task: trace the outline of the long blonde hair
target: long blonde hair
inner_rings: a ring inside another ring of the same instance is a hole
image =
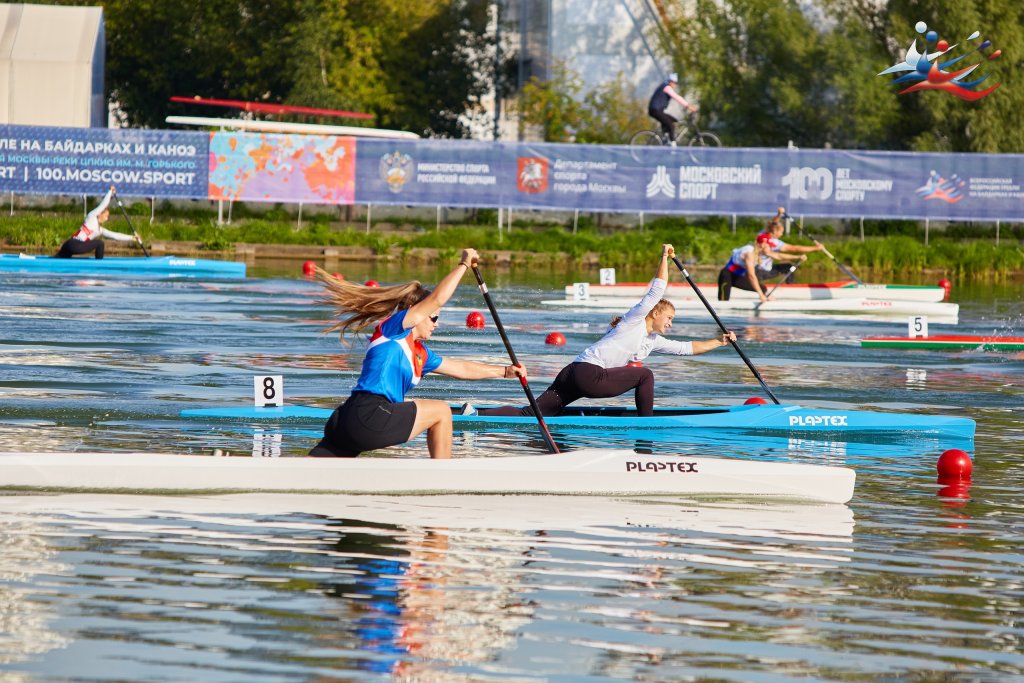
[[[403,284],[381,287],[370,287],[350,282],[333,276],[318,266],[315,272],[317,280],[321,283],[325,290],[323,297],[317,300],[318,303],[333,307],[337,315],[337,320],[328,325],[324,332],[338,331],[341,339],[350,331],[357,332],[373,326],[400,310],[407,309],[427,297],[431,292],[418,281],[411,281]]]
[[[659,314],[667,308],[671,308],[674,312],[675,308],[674,305],[667,299],[664,298],[659,301],[645,317],[645,320],[650,319]],[[615,316],[610,322],[610,327],[612,328],[616,327],[623,317],[621,316]]]

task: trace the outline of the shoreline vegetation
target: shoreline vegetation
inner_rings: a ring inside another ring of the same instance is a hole
[[[473,245],[487,261],[499,267],[551,269],[612,267],[627,269],[648,265],[650,255],[664,242],[674,243],[680,256],[696,269],[718,269],[727,261],[732,249],[752,240],[769,218],[740,217],[734,225],[729,217],[662,216],[647,220],[645,224],[612,222],[624,217],[588,214],[556,223],[549,214],[521,213],[499,231],[496,210],[461,211],[459,220],[442,223],[439,218],[382,217],[373,221],[343,220],[345,211],[319,211],[300,219],[279,207],[256,213],[236,204],[231,224],[219,224],[208,208],[188,209],[162,206],[157,216],[146,201],[127,206],[133,227],[138,230],[151,253],[238,260],[289,259],[325,262],[377,261],[416,264],[444,264],[457,258],[462,245]],[[1004,226],[997,243],[994,225],[949,224],[926,235],[922,226],[914,221],[865,221],[862,241],[859,223],[847,225],[818,221],[801,236],[795,222],[785,241],[796,244],[811,244],[810,234],[818,237],[838,260],[856,272],[862,271],[877,279],[925,273],[984,281],[1006,280],[1024,274],[1024,225]],[[81,204],[23,210],[0,220],[0,253],[54,253],[81,221]],[[112,255],[140,254],[137,245],[107,240],[107,252]],[[132,232],[123,214],[113,213],[108,228],[122,232]],[[825,255],[813,256],[805,270],[812,271],[835,266]],[[429,207],[420,214],[434,214]]]

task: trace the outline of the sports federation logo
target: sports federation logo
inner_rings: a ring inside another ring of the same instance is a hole
[[[879,76],[906,72],[889,83],[904,88],[897,94],[903,94],[926,90],[936,90],[948,93],[966,101],[977,101],[992,93],[999,87],[998,83],[985,89],[978,88],[992,74],[987,74],[974,78],[981,62],[954,70],[948,70],[975,52],[980,54],[992,45],[991,40],[985,40],[973,48],[970,43],[980,38],[980,31],[975,31],[961,43],[950,45],[947,40],[940,39],[936,31],[930,30],[924,21],[918,21],[915,27],[916,32],[924,36],[924,48],[922,52],[918,51],[916,38],[908,48],[902,61],[879,73]],[[986,56],[988,60],[998,59],[1002,54],[1001,50],[995,50]],[[958,46],[967,51],[957,57],[951,54]]]
[[[517,188],[522,193],[542,193],[548,191],[549,167],[548,159],[541,157],[518,157]]]
[[[966,184],[956,173],[947,179],[932,170],[926,183],[914,191],[925,200],[939,200],[949,203],[956,203],[964,198],[963,189]]]
[[[408,154],[403,154],[396,150],[389,154],[384,154],[381,158],[379,164],[379,174],[381,179],[386,182],[389,189],[392,193],[399,193],[411,178],[415,168],[415,163]]]

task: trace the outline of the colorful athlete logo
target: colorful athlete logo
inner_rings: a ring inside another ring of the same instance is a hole
[[[542,157],[518,157],[517,189],[524,193],[539,193],[546,192],[548,188],[548,175],[549,164],[547,159]]]
[[[399,193],[412,177],[415,165],[411,157],[407,154],[403,154],[396,150],[392,153],[382,155],[379,164],[379,176],[386,182],[389,189],[392,193]]]
[[[898,63],[877,75],[882,75],[909,72],[893,80],[891,84],[912,84],[897,94],[903,94],[925,90],[941,90],[967,101],[977,101],[992,93],[1001,84],[996,84],[984,90],[977,90],[978,86],[992,74],[987,74],[973,80],[965,80],[980,66],[980,62],[955,71],[945,71],[968,56],[992,46],[988,39],[962,55],[940,62],[940,58],[957,48],[959,44],[949,45],[948,41],[939,39],[935,30],[929,30],[926,22],[918,21],[915,27],[917,33],[925,35],[924,53],[918,52],[916,38],[907,51],[903,62]],[[986,58],[993,61],[1001,55],[1001,50],[995,50]],[[975,41],[981,34],[975,30],[965,41]],[[929,52],[929,46],[933,46],[933,51]]]
[[[926,183],[914,191],[925,200],[937,199],[950,203],[955,203],[964,198],[962,191],[966,184],[958,175],[954,174],[948,179],[942,177],[936,171],[932,170]]]

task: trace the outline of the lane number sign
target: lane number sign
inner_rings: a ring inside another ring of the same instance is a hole
[[[254,405],[257,407],[279,407],[284,405],[283,376],[279,375],[274,375],[270,376],[254,376]]]

